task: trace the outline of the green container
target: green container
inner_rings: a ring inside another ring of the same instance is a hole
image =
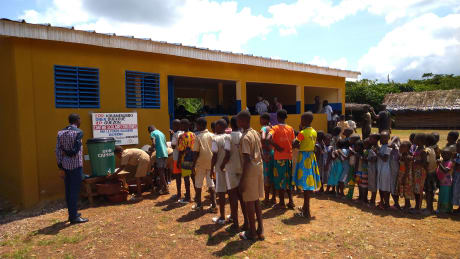
[[[90,159],[92,171],[92,176],[105,176],[115,172],[115,157],[114,153],[115,149],[115,139],[110,137],[103,138],[98,138],[88,139],[86,142]]]

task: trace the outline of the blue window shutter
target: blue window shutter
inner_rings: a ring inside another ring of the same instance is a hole
[[[130,71],[125,71],[126,93],[126,108],[145,108],[160,109],[160,78],[159,74]]]
[[[56,108],[100,108],[99,85],[99,70],[95,68],[64,66],[55,65],[54,68],[55,90],[55,104]]]

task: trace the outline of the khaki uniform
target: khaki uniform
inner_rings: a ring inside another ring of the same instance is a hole
[[[199,152],[199,155],[196,162],[195,167],[195,188],[202,188],[204,180],[205,178],[207,183],[208,188],[214,188],[214,182],[212,181],[210,173],[211,169],[211,162],[213,154],[211,148],[214,135],[207,130],[204,130],[197,134],[195,142],[193,148],[192,146],[192,151]]]
[[[263,168],[263,164],[261,150],[261,141],[259,133],[250,127],[249,129],[244,132],[241,138],[240,147],[240,154],[242,161],[242,166],[244,166],[243,161],[243,154],[248,154],[250,158],[250,164],[246,170],[245,174],[241,180],[240,184],[242,185],[243,189],[242,197],[245,202],[255,201],[260,199],[264,197],[264,187]]]
[[[135,177],[145,177],[150,168],[151,164],[151,160],[149,155],[144,151],[140,149],[134,148],[130,149],[127,149],[122,152],[121,159],[121,163],[119,163],[123,166],[137,166]]]

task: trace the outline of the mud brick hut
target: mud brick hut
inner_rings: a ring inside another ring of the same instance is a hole
[[[409,92],[390,94],[385,96],[384,102],[387,106],[387,108],[395,117],[395,128],[443,128],[447,129],[460,128],[460,89],[454,89],[452,90],[443,90],[419,92]]]

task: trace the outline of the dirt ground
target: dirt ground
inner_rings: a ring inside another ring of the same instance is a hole
[[[184,205],[177,204],[167,196],[154,196],[145,192],[144,200],[134,203],[111,204],[100,199],[96,207],[88,207],[84,201],[80,212],[91,221],[80,225],[70,225],[66,222],[67,214],[62,202],[56,202],[35,210],[29,211],[0,214],[0,258],[160,258],[211,258],[215,257],[234,258],[429,258],[460,258],[460,215],[428,216],[406,214],[399,211],[383,211],[360,204],[326,195],[316,195],[311,201],[311,207],[314,220],[308,221],[304,219],[294,218],[292,210],[279,210],[264,208],[263,212],[266,241],[253,242],[240,240],[237,235],[226,231],[226,226],[215,225],[211,220],[216,214],[192,211],[192,204]],[[295,198],[296,205],[302,205],[300,196]],[[176,189],[173,182],[170,186],[173,195]],[[410,133],[404,131],[399,134],[402,138]],[[445,139],[447,132],[441,132],[441,140]]]
[[[191,204],[180,205],[169,199],[170,196],[153,196],[146,192],[144,200],[136,203],[111,204],[100,200],[98,206],[90,208],[85,206],[80,212],[91,221],[80,225],[69,225],[65,220],[67,216],[65,209],[59,209],[43,215],[18,219],[12,215],[7,215],[0,226],[0,258],[141,258],[210,258],[214,257],[235,258],[312,258],[460,258],[460,215],[453,216],[449,215],[440,217],[405,214],[398,211],[382,211],[359,204],[325,195],[316,195],[312,200],[312,213],[316,218],[310,221],[293,217],[294,211],[265,208],[263,212],[266,240],[257,242],[243,241],[236,235],[226,231],[226,226],[215,225],[211,220],[216,214],[192,211]],[[295,203],[301,206],[302,200],[296,196]]]

